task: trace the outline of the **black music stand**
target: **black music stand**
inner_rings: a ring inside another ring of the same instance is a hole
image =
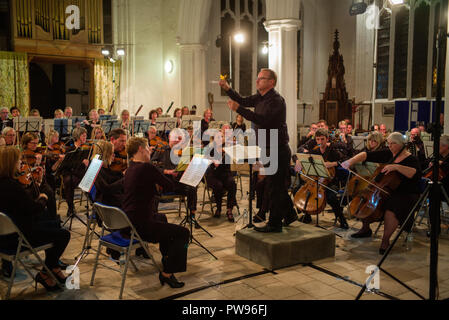
[[[88,158],[90,150],[75,150],[66,154],[64,159],[61,163],[56,172],[55,175],[71,174],[73,168],[76,168],[83,160]],[[72,227],[72,223],[74,218],[81,222],[82,224],[87,225],[73,210],[67,218],[62,225],[63,227],[70,221],[69,228],[70,231]]]
[[[337,193],[336,191],[321,183],[316,179],[311,178],[310,176],[313,176],[321,178],[330,178],[330,175],[325,165],[325,161],[321,155],[301,154],[297,154],[298,160],[305,173],[299,172],[302,176],[312,181],[316,184],[317,195],[318,195],[320,186],[321,186],[335,193]],[[316,225],[317,227],[321,227],[319,224],[319,214],[317,214]],[[308,202],[310,198],[306,198],[305,207],[307,207]],[[317,196],[316,200],[317,208],[318,209],[319,200]]]
[[[196,188],[204,176],[205,173],[210,164],[209,160],[205,159],[201,156],[194,156],[188,167],[181,178],[179,182]],[[200,228],[205,232],[211,237],[213,237],[207,230],[200,225],[196,219],[192,214],[188,207],[186,207],[186,214],[185,218],[181,221],[180,225],[185,226],[188,222],[190,226],[190,238],[189,243],[192,244],[193,243],[204,249],[204,250],[217,260],[219,259],[193,236],[193,225],[195,225],[195,228]]]
[[[150,121],[140,120],[134,120],[133,123],[133,130],[132,134],[133,136],[136,134],[141,134],[139,133],[145,134],[148,130],[150,126]]]
[[[69,135],[68,127],[69,129],[68,119],[54,119],[54,130],[58,132],[60,137],[65,137]]]
[[[111,119],[109,120],[105,120],[102,125],[102,128],[106,136],[108,136],[112,130],[119,128],[120,128],[120,124],[118,120]]]

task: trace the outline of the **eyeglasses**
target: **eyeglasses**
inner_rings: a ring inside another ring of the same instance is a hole
[[[265,80],[269,80],[272,78],[260,77],[256,79],[256,81]]]

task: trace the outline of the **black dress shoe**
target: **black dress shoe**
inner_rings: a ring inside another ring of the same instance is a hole
[[[166,283],[172,288],[180,288],[184,286],[185,285],[184,282],[180,282],[172,275],[168,278],[163,276],[161,272],[159,275],[159,279],[162,286],[163,285]]]
[[[213,217],[216,218],[220,218],[221,214],[221,210],[219,210],[217,209]]]
[[[349,229],[349,225],[348,225],[346,220],[344,216],[342,215],[338,217],[338,220],[340,224],[340,228],[345,229]]]
[[[58,261],[58,265],[62,270],[66,270],[69,265],[65,263],[60,260]]]
[[[299,221],[303,223],[308,224],[312,222],[312,220],[311,215],[307,214],[304,214],[303,216],[299,218]]]
[[[111,258],[115,260],[119,260],[121,255],[118,251],[108,248],[106,249],[106,253],[110,255]]]
[[[292,223],[299,220],[298,219],[298,218],[296,214],[294,214],[289,217],[284,219],[284,221],[283,225],[287,227],[288,226]]]
[[[34,279],[35,281],[35,290],[37,290],[37,283],[40,283],[48,292],[52,292],[56,291],[61,290],[60,286],[57,284],[50,286],[46,281],[47,278],[44,279],[40,272],[38,272],[35,277]]]
[[[272,226],[268,224],[263,227],[254,227],[254,230],[259,232],[268,233],[278,233],[282,232],[282,226],[276,227]]]
[[[386,249],[380,248],[379,249],[379,253],[380,255],[384,255],[386,251]]]
[[[364,238],[371,237],[372,233],[372,231],[370,228],[369,231],[364,232],[360,232],[360,231],[351,235],[352,238]]]

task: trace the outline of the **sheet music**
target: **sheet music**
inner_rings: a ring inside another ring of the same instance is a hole
[[[181,183],[194,187],[197,187],[207,170],[211,162],[210,160],[206,159],[199,155],[195,155],[180,180]]]
[[[103,161],[99,160],[97,155],[91,162],[87,171],[83,178],[78,186],[79,188],[85,192],[90,192],[97,177],[99,172],[101,169]]]
[[[302,169],[303,173],[309,176],[317,176],[325,178],[331,177],[330,176],[329,172],[325,165],[323,157],[321,155],[305,154],[297,154],[298,161],[300,162]],[[310,159],[311,157],[313,160],[313,165]]]
[[[256,160],[260,158],[261,150],[261,148],[257,146],[250,146],[234,145],[236,146],[232,146],[223,148],[223,149],[227,155],[231,158],[234,163],[243,163],[245,159],[246,160]]]
[[[375,171],[378,167],[379,166],[377,163],[367,162],[364,164],[359,163],[354,165],[355,169],[356,172],[360,175],[364,177],[368,177],[372,176]]]

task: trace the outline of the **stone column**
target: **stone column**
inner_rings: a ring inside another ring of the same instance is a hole
[[[189,108],[193,105],[197,105],[197,115],[202,116],[203,111],[207,108],[206,76],[206,65],[205,46],[200,44],[180,44],[180,70],[181,106],[188,106]]]
[[[297,146],[297,33],[301,25],[300,19],[281,19],[279,20],[268,20],[264,23],[265,27],[269,34],[269,68],[274,70],[278,75],[278,81],[276,89],[284,98],[287,106],[287,123],[290,140],[290,145],[292,152],[296,152]]]

